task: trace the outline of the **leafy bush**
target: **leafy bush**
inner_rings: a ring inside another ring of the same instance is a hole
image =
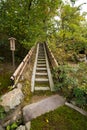
[[[75,73],[75,70],[67,65],[63,65],[59,66],[59,67],[54,69],[53,71],[54,81],[56,85],[55,84],[57,90],[58,89],[59,90],[64,88],[65,87],[69,88],[70,89],[76,86],[77,86],[78,82],[77,81],[73,76],[72,78],[72,73]]]
[[[6,114],[3,107],[1,105],[0,108],[0,119],[3,119],[6,115]]]
[[[56,67],[53,71],[53,74],[55,86],[55,88],[57,91],[61,91],[66,98],[70,103],[71,100],[75,100],[76,104],[83,107],[83,106],[87,104],[87,69],[86,64],[83,63],[79,64],[79,65],[75,67],[71,67],[68,65],[62,65],[57,68]],[[85,72],[84,70],[85,68]]]
[[[15,130],[18,126],[16,122],[15,122],[12,124],[7,126],[6,129],[7,130]]]
[[[85,93],[82,89],[78,88],[74,88],[74,92],[76,104],[80,106],[85,105],[86,105],[86,100]]]

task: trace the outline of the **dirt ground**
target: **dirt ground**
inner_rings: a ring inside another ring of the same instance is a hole
[[[8,85],[9,86],[11,86],[11,83],[10,78],[12,74],[14,71],[12,66],[11,63],[1,63],[0,61],[0,95],[1,95],[9,91]]]

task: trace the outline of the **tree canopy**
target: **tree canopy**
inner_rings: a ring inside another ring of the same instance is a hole
[[[57,1],[59,0],[51,1],[53,0],[25,0],[18,0],[20,1],[12,0],[5,0],[7,1],[1,0],[0,3],[0,15],[1,13],[0,20],[0,26],[1,30],[0,31],[0,35],[4,34],[8,36],[8,37],[12,36],[17,38],[20,43],[26,44],[30,43],[31,46],[33,44],[37,41],[42,39],[45,40],[47,36],[47,30],[50,30],[53,25],[52,20],[56,14],[56,12],[58,8],[61,3],[61,0]]]
[[[80,9],[77,7],[71,7],[69,4],[65,5],[64,4],[62,1],[62,0],[28,0],[17,0],[19,1],[13,0],[1,0],[0,3],[0,39],[11,37],[11,36],[16,38],[18,42],[22,44],[26,47],[30,47],[36,43],[34,42],[41,41],[47,41],[47,39],[49,39],[54,36],[55,40],[56,41],[61,40],[59,41],[73,40],[77,42],[81,41],[82,42],[86,42],[86,37],[85,37],[87,33],[85,26],[87,24],[82,22],[85,20],[84,15],[81,15],[80,13]],[[72,2],[74,1],[75,3],[75,0],[71,0]],[[83,34],[84,32],[84,36]]]

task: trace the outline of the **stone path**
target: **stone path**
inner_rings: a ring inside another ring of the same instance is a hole
[[[58,95],[55,95],[51,96],[47,98],[36,103],[31,104],[24,107],[23,110],[24,121],[27,122],[33,119],[34,118],[35,118],[41,115],[46,113],[47,112],[51,111],[65,104],[65,102],[64,98]]]

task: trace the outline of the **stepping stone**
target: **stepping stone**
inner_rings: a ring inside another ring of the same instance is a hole
[[[58,95],[54,95],[52,96],[47,98],[36,103],[31,104],[24,107],[23,109],[23,113],[24,121],[27,122],[37,117],[50,111],[54,110],[59,107],[63,105],[64,105],[65,101],[64,98]]]

